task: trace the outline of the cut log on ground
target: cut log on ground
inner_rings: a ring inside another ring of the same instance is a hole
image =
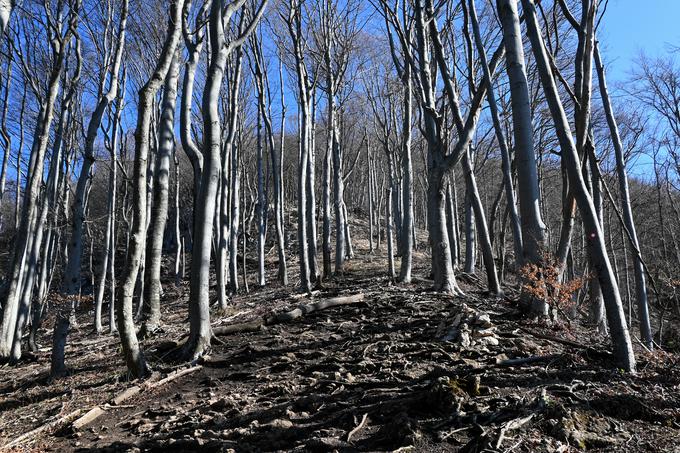
[[[45,431],[59,427],[68,423],[79,415],[83,410],[78,409],[62,417],[58,417],[51,421],[44,424],[39,427],[20,436],[3,446],[0,450],[6,450],[20,445],[24,442],[30,439],[35,439],[37,435]]]
[[[245,332],[255,332],[266,326],[289,322],[315,312],[338,306],[349,305],[362,302],[364,299],[364,294],[360,293],[355,295],[345,296],[341,296],[301,305],[290,311],[277,314],[270,314],[256,320],[213,328],[213,335],[222,336]]]
[[[73,422],[71,426],[72,430],[78,430],[86,426],[94,421],[106,412],[107,408],[114,406],[119,406],[123,402],[138,394],[144,390],[149,390],[157,388],[181,377],[200,370],[203,367],[199,365],[188,368],[172,372],[167,377],[155,382],[147,382],[143,384],[130,387],[126,389],[110,400],[111,406],[95,406],[82,416]]]

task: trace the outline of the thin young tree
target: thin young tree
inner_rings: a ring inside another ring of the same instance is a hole
[[[636,290],[638,316],[642,341],[649,350],[653,349],[654,345],[649,313],[645,272],[640,252],[640,246],[632,209],[630,192],[626,167],[626,160],[617,122],[612,105],[608,90],[605,71],[597,42],[594,43],[594,55],[599,84],[599,90],[605,112],[612,142],[614,147],[619,187],[619,193],[621,208],[625,222],[624,227],[627,231],[634,249],[632,258]]]

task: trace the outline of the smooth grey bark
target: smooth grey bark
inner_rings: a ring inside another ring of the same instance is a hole
[[[4,142],[4,146],[2,162],[0,169],[0,209],[3,204],[6,185],[7,170],[10,159],[12,144],[12,138],[7,128],[7,114],[9,106],[9,94],[11,85],[12,71],[12,59],[10,55],[6,72],[6,75],[0,73],[0,85],[3,85],[4,93],[3,102],[2,117],[0,121],[0,134]],[[0,228],[4,227],[4,219],[2,219],[2,211],[0,210]],[[2,84],[2,79],[4,75],[4,84]],[[17,172],[17,181],[19,174]]]
[[[518,10],[516,0],[497,0],[497,7],[502,24],[506,56],[506,64],[510,87],[513,127],[515,146],[521,225],[521,255],[516,257],[517,264],[522,267],[525,262],[538,265],[542,262],[545,251],[545,225],[542,219],[540,201],[540,191],[534,146],[532,114]],[[532,313],[548,316],[548,307],[545,302],[531,297]],[[514,237],[518,234],[515,230],[516,214],[511,208],[511,221]],[[509,168],[505,176],[512,178]],[[511,191],[511,180],[507,182]],[[527,294],[523,296],[527,300]]]
[[[452,235],[450,236],[452,260],[452,264],[454,269],[458,267],[460,262],[461,248],[460,240],[461,236],[460,231],[460,226],[458,206],[459,206],[455,175],[455,170],[452,168],[450,175],[451,198],[450,202],[451,206],[451,211]]]
[[[16,0],[0,0],[0,34],[4,34],[9,24],[12,11],[15,4]]]
[[[273,132],[270,120],[270,134],[271,140],[270,144],[272,156],[275,189],[275,224],[276,228],[279,259],[278,268],[278,280],[284,285],[288,285],[288,275],[285,248],[286,248],[284,215],[285,207],[285,195],[283,181],[284,177],[283,166],[284,157],[286,106],[284,94],[285,90],[283,76],[283,66],[280,59],[279,66],[280,92],[281,106],[280,142],[277,154],[273,141]]]
[[[115,293],[115,262],[116,240],[116,217],[117,195],[117,167],[118,163],[117,154],[120,119],[122,112],[126,78],[126,72],[123,68],[121,88],[116,100],[111,127],[111,139],[105,140],[105,146],[108,150],[110,155],[109,166],[109,191],[107,199],[107,221],[104,242],[104,255],[100,281],[96,294],[94,323],[95,331],[100,334],[103,330],[102,321],[102,308],[108,273],[110,286],[109,315],[110,319],[109,326],[111,332],[115,331],[114,313]]]
[[[607,332],[606,317],[602,292],[599,282],[596,276],[590,280],[588,288],[590,300],[590,313],[592,321],[595,323],[597,331],[605,336]],[[594,152],[591,151],[587,157],[587,162],[589,166],[590,188],[596,213],[602,229],[604,233],[605,227],[603,213],[602,181],[597,168],[597,162],[595,159]],[[590,254],[589,259],[591,267],[594,267]],[[589,146],[592,141],[589,141]],[[618,280],[615,273],[615,278]]]
[[[392,211],[393,207],[392,198],[392,188],[387,189],[386,218],[385,216],[386,228],[387,253],[388,263],[388,276],[391,281],[395,278],[394,250],[393,249],[393,216]]]
[[[470,17],[475,41],[485,80],[489,88],[487,92],[487,101],[492,118],[493,125],[501,155],[503,179],[507,204],[509,209],[515,256],[518,268],[523,265],[523,249],[522,234],[519,215],[517,211],[517,203],[513,183],[510,152],[501,123],[486,54],[479,27],[474,0],[469,0]],[[516,38],[521,43],[521,36],[519,32],[519,19],[516,13],[516,4],[515,2],[514,16],[510,19],[513,25],[512,32],[517,32],[516,36],[509,32],[504,35],[504,40],[506,51],[506,58],[508,68],[519,70],[524,74],[524,68],[523,49],[519,49],[521,53],[516,50]],[[504,16],[502,6],[499,2],[500,19],[505,28],[509,28],[507,23],[509,19]],[[515,18],[517,22],[517,31],[514,26]],[[526,77],[524,77],[524,88],[526,88]],[[509,0],[510,4],[514,3]]]
[[[635,372],[635,359],[616,280],[611,267],[602,231],[593,202],[587,190],[579,165],[579,156],[571,136],[569,123],[560,98],[551,69],[536,15],[536,8],[533,0],[522,0],[523,9],[529,38],[546,99],[555,125],[555,130],[566,165],[571,185],[583,219],[588,245],[603,293],[614,353],[620,367],[629,372]]]
[[[447,230],[449,237],[452,260],[452,264],[453,266],[457,265],[456,259],[458,252],[457,250],[458,246],[458,238],[456,230],[455,223],[457,220],[455,214],[456,206],[454,202],[452,190],[453,185],[451,181],[453,179],[453,175],[449,175],[449,180],[446,186],[446,210]]]
[[[251,228],[246,228],[246,217],[245,213],[246,209],[246,195],[245,190],[241,192],[241,201],[244,211],[244,215],[241,216],[242,245],[242,271],[243,287],[246,294],[250,293],[249,292],[247,262],[247,231]],[[239,162],[241,170],[241,175],[246,179],[246,186],[250,189],[248,174],[246,171],[245,164],[243,158],[243,154],[239,152]],[[243,142],[241,141],[242,137],[242,132],[240,129],[239,134],[239,141],[237,148],[241,149]]]
[[[211,5],[211,0],[206,0],[197,15],[194,30],[189,30],[187,22],[191,4],[191,0],[185,1],[182,24],[182,31],[188,55],[183,77],[180,113],[180,137],[183,149],[187,155],[192,165],[194,180],[194,199],[196,201],[200,187],[203,164],[203,156],[192,136],[192,114],[193,96],[196,71],[199,64],[205,37],[206,21],[205,17]]]
[[[17,151],[15,171],[16,171],[15,197],[14,222],[14,227],[16,231],[19,228],[21,204],[21,167],[25,136],[24,131],[25,127],[24,122],[26,107],[27,90],[29,86],[25,85],[23,92],[19,116],[19,145]]]
[[[140,378],[148,374],[148,367],[138,342],[133,319],[132,306],[135,287],[145,245],[147,221],[147,162],[149,155],[149,141],[151,121],[154,99],[163,82],[172,62],[181,34],[181,23],[184,0],[171,0],[170,11],[166,35],[161,52],[155,68],[149,79],[139,91],[137,122],[135,133],[135,151],[132,194],[133,198],[133,216],[129,247],[121,290],[122,298],[116,309],[118,329],[124,356],[128,369],[133,376]]]
[[[69,89],[64,95],[61,104],[62,109],[57,127],[45,190],[40,201],[39,211],[40,213],[37,221],[34,238],[31,243],[25,273],[22,292],[19,303],[17,319],[11,355],[11,360],[15,362],[21,359],[22,353],[22,342],[23,332],[30,315],[31,301],[35,292],[35,281],[38,276],[38,268],[45,230],[45,226],[50,208],[54,203],[57,195],[59,175],[59,167],[63,145],[63,138],[69,117],[71,113],[71,103],[74,93],[74,87],[80,76],[80,57],[78,54],[78,64]]]
[[[306,190],[309,153],[308,123],[310,114],[309,101],[310,86],[309,79],[303,56],[302,30],[300,6],[296,0],[289,0],[289,12],[286,22],[289,33],[293,41],[298,94],[300,115],[299,140],[298,177],[297,191],[298,196],[297,205],[298,242],[301,288],[303,292],[309,293],[311,289],[308,247],[307,214],[307,194]]]
[[[345,220],[345,239],[346,237],[345,244],[346,244],[345,251],[347,258],[350,259],[354,258],[354,254],[352,242],[350,226],[349,219],[349,215],[347,205],[348,204],[344,203],[343,208]]]
[[[258,92],[258,106],[264,125],[266,136],[266,143],[268,147],[271,161],[271,169],[274,192],[274,220],[278,261],[278,279],[281,284],[287,285],[287,268],[286,264],[283,215],[283,190],[282,181],[283,177],[282,166],[282,149],[277,149],[274,138],[271,109],[271,95],[267,73],[263,68],[264,59],[261,40],[257,35],[253,35],[254,39],[253,50],[254,69],[256,85]],[[281,115],[285,120],[285,104]],[[283,85],[281,94],[283,97]]]
[[[487,277],[487,281],[489,293],[493,296],[500,297],[503,293],[501,289],[493,254],[493,250],[484,210],[478,190],[473,168],[469,158],[470,150],[464,155],[462,162],[466,177],[469,183],[470,193],[470,199],[474,213],[474,217],[476,224],[476,230],[480,245]]]
[[[190,328],[189,337],[183,349],[184,355],[189,358],[196,358],[202,355],[210,346],[211,333],[209,307],[209,279],[211,248],[218,184],[221,175],[222,133],[218,105],[227,60],[232,52],[236,50],[236,67],[231,89],[230,126],[229,134],[233,141],[237,96],[240,76],[241,46],[254,29],[262,14],[266,5],[266,0],[262,1],[249,23],[245,26],[244,9],[245,0],[234,0],[225,5],[223,1],[214,0],[211,6],[209,20],[209,30],[211,57],[202,99],[202,110],[204,127],[203,160],[204,167],[201,176],[201,181],[195,215],[190,288],[189,313]],[[228,43],[225,37],[224,25],[229,24],[233,15],[240,10],[242,15],[238,35]],[[236,254],[236,248],[232,248],[232,254]]]
[[[326,148],[324,156],[323,175],[323,183],[322,206],[323,210],[322,217],[322,256],[323,278],[326,279],[330,278],[332,274],[332,268],[331,261],[332,257],[331,238],[331,193],[332,195],[331,183],[333,135],[333,131],[327,128],[326,135]],[[372,251],[372,237],[370,240]],[[372,224],[371,226],[371,236],[372,234]]]
[[[112,184],[115,189],[111,195],[110,206],[112,210],[111,221],[111,229],[109,257],[109,279],[110,289],[109,312],[109,333],[114,334],[117,330],[117,324],[115,319],[116,313],[116,271],[115,267],[116,259],[117,229],[117,189],[118,185],[117,181],[118,161],[117,153],[118,147],[118,142],[123,134],[121,123],[121,117],[123,109],[124,95],[125,91],[123,88],[118,97],[114,116],[113,127],[114,132],[110,147],[110,159],[112,170]],[[126,72],[124,68],[122,79],[124,85],[126,80]],[[125,142],[122,147],[125,148]]]
[[[238,49],[237,59],[233,73],[233,79],[230,90],[230,104],[231,122],[229,134],[226,146],[225,156],[230,156],[231,173],[230,204],[231,211],[230,215],[229,238],[229,272],[230,290],[232,294],[236,294],[239,288],[238,279],[238,242],[239,234],[245,235],[245,230],[242,229],[239,223],[239,219],[241,207],[240,194],[241,189],[240,184],[241,173],[239,170],[239,165],[241,158],[242,149],[238,146],[234,146],[234,141],[236,126],[238,92],[238,88],[240,83],[242,54],[240,49]],[[223,185],[226,185],[226,178],[222,178]]]
[[[109,271],[111,288],[110,301],[110,331],[114,332],[115,328],[112,318],[114,318],[115,284],[115,241],[116,219],[117,163],[117,140],[125,88],[126,71],[123,69],[122,79],[119,83],[119,75],[125,41],[127,16],[128,12],[128,0],[123,0],[118,31],[118,39],[111,69],[104,72],[102,82],[104,83],[107,73],[111,80],[108,92],[101,98],[92,116],[88,130],[88,146],[92,147],[105,110],[110,109],[111,103],[116,100],[111,129],[112,136],[111,140],[106,142],[110,155],[109,191],[107,205],[107,221],[105,234],[104,255],[100,281],[96,294],[95,305],[94,327],[97,333],[102,333],[102,308],[106,282],[107,271]]]
[[[176,51],[165,78],[161,108],[161,114],[158,134],[159,142],[155,164],[155,179],[150,221],[148,230],[147,247],[145,257],[144,313],[145,317],[140,335],[144,336],[152,334],[159,328],[161,317],[161,298],[162,290],[160,278],[161,272],[163,241],[167,223],[169,206],[169,184],[170,162],[175,146],[175,114],[180,63],[178,50]]]
[[[366,153],[368,177],[368,193],[369,215],[369,253],[374,253],[374,196],[373,189],[374,185],[373,176],[373,167],[370,138],[367,134],[367,148]],[[330,261],[329,266],[330,268]]]
[[[175,147],[173,151],[174,175],[174,195],[173,199],[174,225],[175,248],[174,265],[175,286],[179,286],[183,277],[181,270],[181,258],[183,253],[181,232],[180,227],[180,188],[180,163],[177,154],[177,147]]]
[[[234,150],[233,142],[224,142],[222,148],[222,159],[223,167],[219,182],[216,206],[216,216],[214,220],[216,230],[215,239],[216,243],[215,258],[215,265],[218,303],[221,309],[226,309],[229,302],[227,291],[229,272],[229,258],[232,221],[231,222],[232,196],[231,190],[233,190],[232,179],[232,154]]]
[[[258,285],[263,288],[266,284],[265,273],[265,237],[267,220],[268,206],[266,199],[263,162],[264,163],[262,119],[263,115],[262,109],[258,108],[256,129],[257,141],[256,147],[257,151],[257,229],[258,236],[257,237]]]
[[[617,122],[614,113],[607,86],[605,70],[601,58],[597,42],[594,44],[594,55],[599,83],[599,89],[610,132],[610,136],[614,147],[619,187],[619,193],[624,221],[624,226],[628,231],[633,247],[639,251],[632,254],[634,276],[636,287],[636,297],[641,338],[646,347],[650,350],[654,348],[653,336],[650,322],[647,289],[643,263],[639,253],[640,248],[633,214],[631,205],[626,162]],[[625,252],[625,241],[624,244],[624,254],[626,274],[626,284],[628,287],[628,275],[627,256]]]
[[[83,153],[83,158],[74,197],[71,230],[68,248],[68,259],[63,278],[63,290],[66,295],[72,296],[80,293],[80,287],[84,226],[87,207],[86,202],[86,191],[91,175],[92,167],[95,161],[94,146],[104,113],[117,96],[119,87],[119,75],[125,43],[128,8],[128,0],[123,0],[122,3],[115,52],[110,68],[106,68],[101,75],[97,104],[92,114],[88,124]],[[108,89],[105,87],[108,79]]]
[[[335,218],[335,233],[336,237],[334,270],[336,274],[340,274],[344,272],[344,264],[347,257],[346,248],[346,221],[344,207],[343,155],[342,149],[338,137],[339,133],[337,129],[337,124],[335,118],[335,104],[331,95],[329,102],[329,120],[332,137],[332,159],[333,203]]]
[[[316,181],[316,96],[316,86],[318,75],[314,75],[313,80],[310,101],[310,114],[308,124],[308,149],[306,195],[307,218],[308,260],[310,271],[310,279],[312,283],[316,283],[319,277],[317,258],[317,240]]]
[[[382,10],[398,37],[406,59],[418,76],[419,99],[421,104],[423,126],[428,146],[427,164],[428,168],[427,213],[430,242],[432,249],[432,268],[436,290],[448,292],[459,292],[453,271],[448,235],[446,228],[444,177],[462,158],[474,135],[483,99],[486,95],[487,85],[482,82],[473,97],[465,123],[463,121],[458,100],[449,71],[448,63],[442,46],[431,0],[420,0],[413,5],[415,10],[415,29],[416,43],[414,47],[400,22],[399,15],[385,0],[381,0]],[[449,106],[453,113],[454,122],[458,131],[458,139],[452,151],[447,153],[441,141],[441,124],[435,93],[434,67],[431,61],[430,44],[434,51],[436,67],[441,74]],[[494,72],[503,51],[501,46],[494,54],[489,64],[490,72]],[[417,61],[412,54],[412,46],[418,55]]]
[[[399,277],[399,281],[406,284],[411,282],[412,274],[413,250],[415,241],[414,234],[414,207],[413,184],[413,171],[411,143],[412,131],[412,91],[411,70],[410,66],[405,66],[402,79],[404,103],[402,125],[402,186],[403,210],[401,230],[401,245],[402,245]],[[449,241],[456,240],[449,236]]]
[[[475,215],[475,210],[473,206],[472,189],[470,180],[466,176],[465,181],[465,226],[465,256],[463,269],[465,273],[474,274],[476,266],[477,245],[476,236],[477,238]]]
[[[26,262],[30,244],[34,236],[38,215],[38,203],[43,176],[46,149],[48,145],[51,127],[54,117],[54,107],[58,94],[70,42],[77,28],[80,3],[76,2],[66,17],[61,17],[60,23],[55,23],[48,17],[51,27],[51,32],[55,45],[50,47],[54,51],[44,94],[39,91],[37,85],[32,85],[39,102],[39,106],[28,169],[26,189],[21,209],[21,216],[14,243],[14,248],[8,275],[9,283],[0,324],[0,360],[9,360],[15,332],[19,301],[23,285]],[[30,70],[22,59],[24,76],[28,80],[33,80]]]

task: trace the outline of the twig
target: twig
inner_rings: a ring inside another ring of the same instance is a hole
[[[529,415],[529,416],[508,421],[500,430],[499,435],[496,441],[495,445],[495,449],[499,450],[503,441],[505,437],[506,432],[509,431],[518,429],[527,423],[532,419],[534,415],[533,414]]]
[[[351,437],[364,427],[367,421],[368,413],[365,413],[362,418],[361,422],[352,430],[348,433],[346,441],[350,444]]]

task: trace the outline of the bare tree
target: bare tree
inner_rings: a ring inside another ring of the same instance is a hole
[[[519,17],[516,0],[499,0],[497,6],[503,27],[507,71],[510,84],[515,144],[515,151],[517,155],[518,188],[521,214],[521,232],[513,231],[515,242],[521,241],[521,254],[515,257],[518,265],[523,266],[525,262],[536,265],[540,264],[546,251],[545,242],[545,226],[541,217],[540,193],[534,148],[532,115]],[[531,298],[533,313],[548,316],[548,305],[543,301]],[[513,229],[516,221],[511,207]],[[511,177],[510,172],[505,170],[505,177]],[[506,181],[510,186],[508,190],[512,190],[511,182]],[[510,206],[510,197],[507,202]],[[499,123],[496,127],[501,128]]]
[[[614,352],[620,367],[628,371],[635,371],[635,360],[617,283],[608,256],[604,238],[595,207],[580,170],[580,161],[576,147],[571,136],[569,124],[553,76],[536,15],[536,7],[533,0],[521,0],[527,25],[527,31],[546,98],[553,120],[572,189],[583,219],[588,246],[603,294]]]
[[[189,311],[190,325],[189,337],[184,347],[184,354],[188,357],[197,357],[203,354],[210,345],[211,334],[209,308],[209,269],[214,216],[217,196],[217,188],[221,172],[221,147],[222,132],[219,118],[218,101],[228,58],[233,51],[238,49],[237,60],[240,60],[241,45],[254,30],[268,2],[263,0],[256,10],[252,11],[250,20],[246,18],[245,0],[236,0],[229,2],[213,0],[209,15],[209,32],[211,55],[202,101],[204,130],[203,157],[203,168],[195,215],[194,242],[192,257]],[[237,35],[232,40],[226,40],[225,27],[240,10],[240,24]],[[235,110],[231,110],[231,127],[230,134],[234,135]],[[239,69],[230,84],[238,89]],[[230,258],[236,253],[236,249],[232,247]],[[237,188],[232,187],[232,193],[238,193]]]
[[[31,66],[34,55],[24,55],[20,49],[16,49],[21,63],[24,78],[38,100],[39,108],[28,169],[26,189],[21,209],[21,218],[16,235],[9,274],[9,283],[0,324],[0,359],[9,360],[15,333],[19,301],[25,278],[25,265],[35,233],[38,220],[38,208],[46,151],[48,145],[51,127],[54,117],[54,107],[58,96],[67,56],[71,47],[70,42],[77,33],[80,0],[57,5],[62,9],[56,15],[49,9],[53,6],[45,3],[39,13],[44,15],[47,26],[44,36],[50,44],[49,49],[50,66],[44,90],[40,88],[41,84]],[[24,32],[31,32],[25,27]]]
[[[155,179],[151,219],[148,231],[149,238],[147,242],[145,273],[145,291],[144,302],[146,306],[146,316],[142,329],[141,336],[149,335],[159,328],[160,320],[160,301],[162,290],[160,282],[163,240],[168,217],[170,160],[175,148],[175,112],[180,63],[178,50],[176,51],[165,78],[163,93],[159,131],[159,142],[155,165]]]
[[[599,89],[605,112],[612,142],[614,147],[619,186],[619,194],[621,202],[621,210],[623,214],[626,229],[629,235],[635,250],[632,257],[636,289],[638,316],[640,324],[640,333],[645,346],[650,350],[654,348],[653,336],[650,323],[645,272],[640,252],[640,247],[632,210],[625,156],[617,122],[613,109],[608,90],[605,73],[597,42],[595,42],[594,49],[595,62],[599,81]]]
[[[139,346],[133,319],[132,301],[146,239],[147,215],[147,161],[149,153],[149,143],[151,120],[154,100],[171,65],[181,34],[181,23],[184,0],[171,0],[167,31],[160,56],[150,77],[139,92],[137,123],[135,134],[135,153],[133,179],[133,215],[132,228],[122,287],[122,299],[116,309],[118,329],[127,366],[132,376],[143,377],[149,371],[143,354]]]

